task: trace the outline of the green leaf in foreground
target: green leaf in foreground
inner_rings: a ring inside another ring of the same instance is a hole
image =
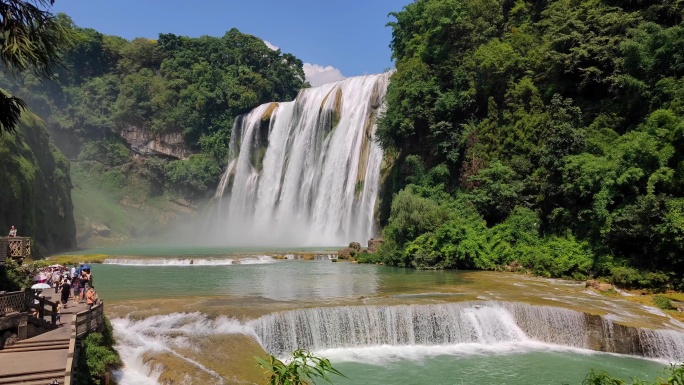
[[[304,385],[314,383],[315,379],[319,378],[324,380],[331,384],[330,374],[341,376],[347,378],[346,376],[333,367],[328,359],[316,356],[306,349],[298,349],[292,352],[292,360],[287,364],[270,354],[267,360],[255,357],[258,363],[270,376],[268,385]]]

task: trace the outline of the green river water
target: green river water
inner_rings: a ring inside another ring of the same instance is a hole
[[[376,306],[414,304],[438,304],[463,301],[520,301],[532,304],[558,306],[600,314],[607,312],[627,323],[644,323],[667,329],[669,320],[657,313],[619,299],[608,299],[586,291],[580,283],[541,279],[505,273],[451,271],[419,271],[378,266],[326,261],[270,260],[264,257],[240,257],[231,262],[219,253],[196,253],[186,258],[177,254],[160,259],[138,256],[136,260],[117,260],[118,264],[93,265],[94,284],[100,296],[108,303],[107,310],[113,318],[119,344],[126,366],[119,375],[121,385],[154,383],[157,373],[141,365],[141,352],[162,351],[159,344],[169,351],[191,352],[187,345],[192,336],[174,345],[182,321],[172,325],[142,327],[146,317],[166,318],[170,314],[197,312],[210,318],[226,317],[241,325],[249,320],[276,311],[324,306],[355,305]],[[333,364],[351,379],[336,379],[335,384],[563,384],[579,384],[590,369],[603,370],[626,379],[632,376],[653,379],[667,366],[666,362],[604,353],[539,343],[463,344],[431,346],[377,346],[329,348],[317,352],[332,359]],[[203,366],[198,371],[221,374],[220,365],[202,361],[202,352],[193,352],[192,361]],[[215,327],[192,323],[206,329],[201,333],[211,336]],[[121,255],[135,255],[130,250]],[[132,321],[123,322],[129,314]],[[170,334],[163,334],[166,326]]]

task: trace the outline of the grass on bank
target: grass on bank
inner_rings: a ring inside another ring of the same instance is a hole
[[[104,263],[105,260],[112,257],[106,254],[88,254],[86,255],[60,255],[52,256],[42,260],[38,260],[33,262],[39,267],[43,267],[55,264],[59,264],[65,266],[82,264],[88,263],[86,264],[95,263]]]
[[[664,313],[679,321],[684,322],[684,312],[680,311],[676,305],[678,303],[684,303],[684,293],[675,291],[669,291],[662,293],[658,293],[641,290],[627,290],[623,291],[628,295],[622,295],[612,287],[608,290],[594,290],[602,295],[613,298],[620,298],[632,302],[638,303],[646,306],[659,308]]]

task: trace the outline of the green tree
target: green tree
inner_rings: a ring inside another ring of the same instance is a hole
[[[60,64],[60,51],[70,44],[72,39],[69,29],[62,25],[49,11],[41,8],[49,8],[55,0],[1,0],[0,7],[0,60],[10,71],[21,72],[30,69],[39,76],[49,78],[53,77],[55,68]],[[0,92],[0,134],[4,131],[13,131],[19,120],[21,112],[26,108],[26,104],[20,99]]]

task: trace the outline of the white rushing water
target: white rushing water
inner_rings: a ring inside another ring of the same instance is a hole
[[[138,266],[219,266],[236,265],[259,264],[267,264],[277,262],[271,256],[263,255],[246,257],[214,258],[145,258],[141,259],[129,258],[108,258],[104,260],[103,264]]]
[[[501,343],[523,343],[533,341],[589,350],[598,344],[606,351],[633,354],[675,362],[684,361],[684,333],[671,330],[629,329],[621,328],[608,319],[596,317],[594,321],[599,325],[590,325],[590,320],[585,314],[568,309],[544,306],[533,306],[520,303],[498,302],[467,303],[432,305],[372,306],[354,306],[315,308],[273,313],[253,321],[252,325],[265,349],[274,354],[284,354],[299,347],[318,351],[323,349],[388,345],[393,346],[420,345],[449,345],[467,343],[489,345]]]
[[[302,309],[273,313],[248,322],[241,322],[228,317],[210,318],[201,313],[178,313],[139,320],[121,319],[113,320],[119,351],[126,366],[118,376],[122,385],[153,383],[159,375],[159,369],[142,364],[142,357],[147,352],[165,352],[184,359],[176,350],[185,349],[192,345],[193,338],[203,339],[213,335],[228,334],[244,334],[256,339],[268,353],[284,356],[296,348],[307,348],[320,354],[344,361],[373,362],[372,356],[380,362],[387,359],[421,359],[425,357],[443,355],[461,356],[496,353],[515,354],[533,351],[583,351],[591,354],[592,343],[599,343],[608,352],[629,352],[662,361],[673,362],[684,362],[684,333],[672,330],[625,329],[605,318],[593,317],[569,309],[504,302],[467,302],[433,305],[360,306],[325,307]],[[186,359],[191,364],[210,375],[216,374],[198,362]]]
[[[377,118],[384,107],[384,99],[390,73],[350,78],[301,91],[293,102],[265,104],[238,118],[232,130],[229,153],[229,162],[216,192],[210,225],[211,239],[232,245],[315,246],[345,245],[352,241],[364,242],[372,237],[374,229],[374,214],[379,183],[382,151],[374,139]]]

